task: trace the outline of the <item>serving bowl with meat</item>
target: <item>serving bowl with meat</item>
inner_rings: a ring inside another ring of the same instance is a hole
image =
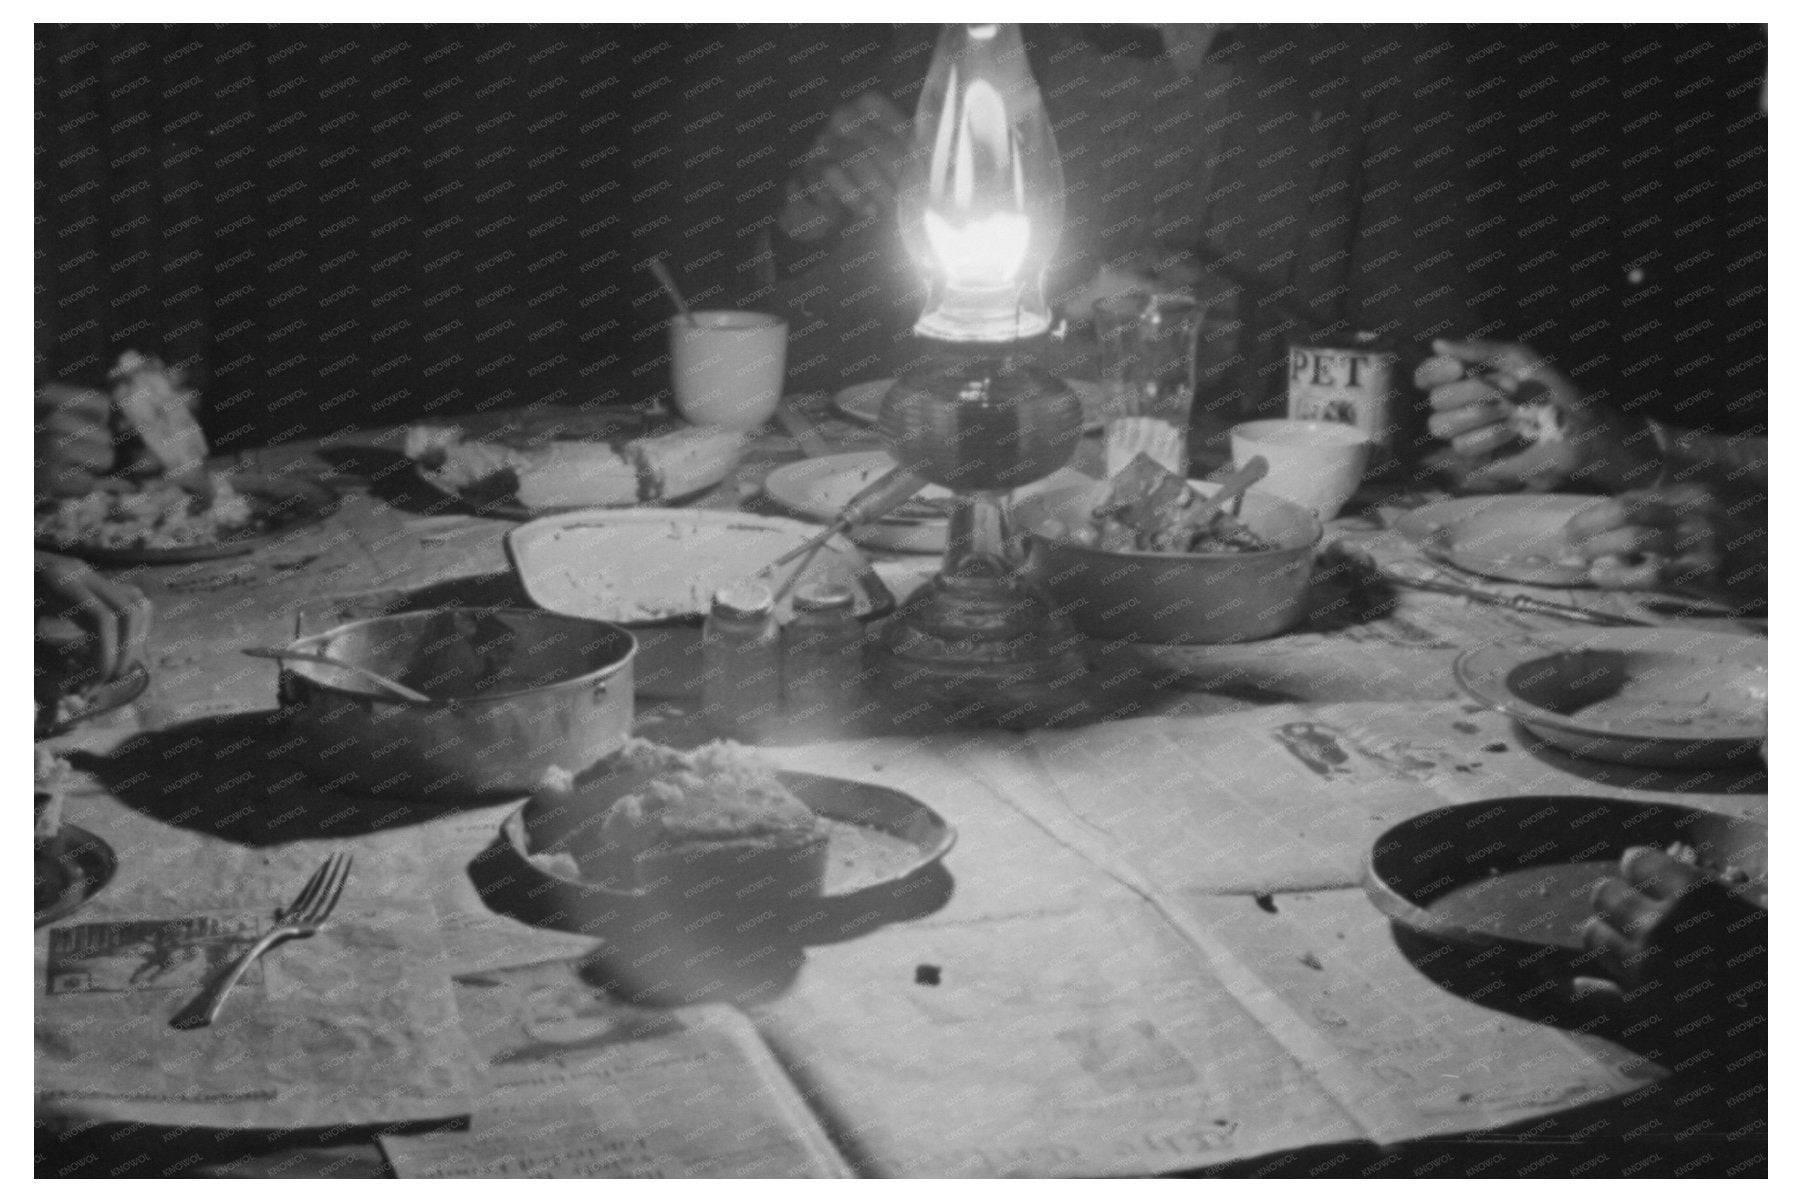
[[[1324,528],[1311,512],[1278,497],[1253,491],[1244,495],[1239,513],[1204,517],[1200,501],[1214,494],[1216,485],[1130,467],[1108,481],[1048,491],[1020,502],[1015,515],[1028,540],[1028,572],[1068,614],[1080,632],[1092,638],[1176,645],[1235,643],[1270,637],[1294,627],[1305,617],[1311,568]]]

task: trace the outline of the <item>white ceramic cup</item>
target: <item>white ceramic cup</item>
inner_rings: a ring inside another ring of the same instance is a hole
[[[676,408],[692,424],[748,430],[763,426],[775,413],[783,391],[788,327],[786,321],[776,315],[736,310],[696,310],[692,320],[679,316],[671,320],[672,384]]]
[[[1336,516],[1356,491],[1368,463],[1372,447],[1369,434],[1345,423],[1327,421],[1270,419],[1241,423],[1229,431],[1234,464],[1243,465],[1255,456],[1263,456],[1269,464],[1268,474],[1253,488],[1282,497],[1313,511],[1323,523]]]

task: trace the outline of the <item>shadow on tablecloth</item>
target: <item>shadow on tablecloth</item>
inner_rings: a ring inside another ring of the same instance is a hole
[[[1521,747],[1538,760],[1562,771],[1596,783],[1619,788],[1683,794],[1762,794],[1768,792],[1768,780],[1764,765],[1753,747],[1744,752],[1744,762],[1687,770],[1656,768],[1612,763],[1575,756],[1540,739],[1515,722],[1513,731]]]
[[[378,797],[324,789],[292,762],[292,734],[279,711],[269,710],[218,718],[205,718],[134,736],[106,755],[75,753],[69,758],[78,767],[92,774],[120,803],[165,824],[255,848],[318,838],[348,838],[431,820],[459,808],[480,808],[493,802],[472,803],[467,807],[442,804],[423,805],[403,797]]]

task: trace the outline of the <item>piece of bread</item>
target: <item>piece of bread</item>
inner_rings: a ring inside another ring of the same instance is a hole
[[[40,743],[34,746],[34,843],[40,847],[53,843],[61,831],[68,764]]]
[[[716,741],[687,754],[643,739],[631,739],[605,770],[579,782],[547,781],[528,805],[526,823],[534,855],[570,856],[585,881],[645,891],[684,914],[699,917],[749,917],[817,895],[823,882],[828,838],[824,823],[744,746]]]
[[[471,495],[507,496],[529,509],[543,510],[651,504],[704,489],[724,477],[737,462],[749,436],[743,432],[707,428],[685,428],[620,443],[598,440],[555,440],[536,447],[513,447],[501,443],[467,439],[459,427],[416,426],[408,429],[405,452],[443,486]]]
[[[557,442],[541,450],[528,453],[519,469],[515,495],[520,504],[531,509],[543,509],[631,505],[642,498],[639,470],[631,459],[605,442]]]

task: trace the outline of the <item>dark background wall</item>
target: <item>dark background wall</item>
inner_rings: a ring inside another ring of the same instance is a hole
[[[704,302],[720,296],[753,241],[741,227],[768,215],[769,186],[810,136],[811,102],[788,96],[786,53],[821,40],[811,31],[693,27],[38,27],[37,377],[97,381],[118,351],[130,346],[185,363],[201,381],[218,440],[260,439],[492,402],[637,400],[663,384],[656,367],[668,305],[641,263],[665,254]]]
[[[214,440],[223,446],[500,403],[637,400],[661,390],[664,301],[641,264],[663,253],[704,303],[731,303],[750,291],[748,257],[789,167],[831,105],[893,68],[881,60],[892,30],[821,26],[37,27],[37,377],[98,381],[116,352],[130,346],[187,364],[204,388]],[[1598,385],[1695,421],[1744,429],[1762,424],[1764,399],[1764,30],[1759,27],[1458,27],[1444,82],[1465,92],[1478,115],[1456,141],[1488,182],[1456,206],[1462,221],[1503,223],[1511,257],[1471,271],[1494,333],[1531,337]],[[1397,27],[1392,36],[1443,47],[1446,31]]]

